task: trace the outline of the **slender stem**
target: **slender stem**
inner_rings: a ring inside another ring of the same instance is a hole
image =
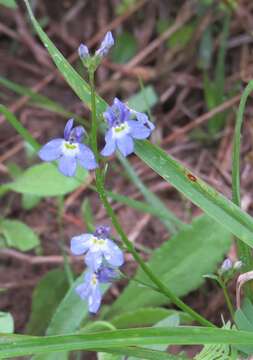
[[[95,172],[96,176],[96,185],[99,196],[103,204],[108,215],[111,219],[113,225],[127,249],[146,274],[155,285],[164,295],[170,299],[170,301],[183,311],[187,313],[194,319],[199,323],[204,326],[215,327],[214,325],[192,309],[192,308],[187,305],[179,298],[171,292],[169,288],[161,281],[159,277],[154,274],[148,265],[144,262],[132,243],[128,238],[121,226],[114,211],[110,205],[109,201],[108,201],[104,184],[104,176],[102,171],[99,167]],[[97,129],[96,104],[95,92],[94,85],[94,73],[89,72],[90,83],[91,89],[91,107],[92,115],[91,140],[92,148],[98,159],[97,135],[95,132]]]
[[[226,303],[227,303],[228,309],[230,313],[232,319],[234,319],[234,310],[231,299],[229,295],[227,287],[223,280],[220,277],[219,282],[219,283],[223,291]]]
[[[236,119],[234,139],[233,142],[233,147],[232,170],[232,200],[236,205],[240,207],[241,203],[240,190],[240,157],[241,135],[241,130],[243,122],[243,117],[246,104],[248,98],[250,94],[253,90],[253,81],[250,81],[246,87],[242,95]],[[238,254],[244,265],[244,270],[248,271],[252,270],[253,266],[253,261],[250,247],[239,239],[237,239],[237,246]],[[253,295],[249,284],[245,287],[247,296],[249,296],[252,300]]]
[[[98,157],[97,138],[97,131],[96,104],[96,97],[94,83],[94,71],[95,70],[91,69],[87,72],[89,73],[89,78],[91,93],[91,110],[92,108],[91,117],[91,121],[92,119],[91,126],[91,146],[94,153],[97,161],[98,161]]]

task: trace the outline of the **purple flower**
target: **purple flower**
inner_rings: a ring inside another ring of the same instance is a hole
[[[99,280],[99,282],[104,283],[112,282],[113,281],[119,278],[119,274],[117,270],[116,269],[105,266],[102,266],[97,272],[97,276]]]
[[[79,49],[78,47],[78,52],[81,59],[87,58],[89,55],[89,51],[88,47],[84,44],[80,44]]]
[[[107,108],[107,111],[103,114],[108,124],[109,130],[106,132],[105,139],[106,144],[101,153],[104,156],[110,156],[117,148],[124,157],[134,152],[134,143],[133,139],[145,139],[149,137],[154,127],[153,123],[149,121],[147,115],[130,109],[122,102],[119,99],[115,98],[112,106]]]
[[[76,236],[71,239],[71,252],[75,255],[80,255],[85,254],[85,261],[87,265],[91,269],[96,272],[104,263],[108,264],[112,267],[118,267],[122,265],[124,261],[123,253],[120,249],[112,240],[108,238],[109,232],[109,227],[98,227],[93,234],[89,233]]]
[[[58,164],[59,171],[63,173],[66,176],[74,176],[76,171],[77,165],[78,164],[88,170],[94,169],[98,166],[94,155],[92,151],[85,145],[81,143],[85,132],[84,128],[81,126],[73,127],[74,120],[70,119],[66,124],[64,131],[64,138],[60,138],[54,139],[45,144],[41,149],[38,154],[41,159],[48,162],[56,160],[59,160],[59,166]]]
[[[98,310],[101,304],[102,295],[101,294],[98,277],[96,273],[91,271],[86,272],[86,273],[84,277],[84,282],[76,287],[76,291],[82,300],[86,300],[87,298],[89,312],[93,313],[97,313]]]
[[[107,32],[103,40],[100,45],[99,49],[96,50],[95,55],[101,57],[102,57],[106,56],[110,49],[114,44],[114,39],[111,32]]]
[[[223,262],[220,269],[221,273],[224,273],[228,271],[232,268],[233,263],[232,262],[229,258],[226,258]]]
[[[114,39],[111,32],[107,32],[98,49],[96,50],[94,59],[95,61],[96,67],[100,62],[102,57],[106,56],[108,53],[110,49],[114,44]],[[92,61],[92,59],[90,56],[88,47],[84,44],[80,44],[80,45],[78,49],[78,53],[81,59],[84,60],[86,65],[91,65]]]

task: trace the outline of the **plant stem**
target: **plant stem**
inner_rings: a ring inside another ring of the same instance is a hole
[[[241,132],[243,121],[243,117],[246,104],[248,98],[250,94],[253,90],[253,81],[250,81],[246,87],[242,95],[236,119],[235,130],[233,144],[232,172],[232,200],[237,206],[241,207],[240,186],[240,156],[241,136]],[[239,239],[237,239],[237,246],[238,254],[243,263],[245,271],[250,271],[253,267],[253,261],[250,247]],[[247,296],[253,299],[253,294],[248,283],[245,288]]]
[[[234,309],[229,295],[228,290],[225,283],[224,282],[220,277],[219,279],[219,283],[223,291],[226,303],[227,303],[228,309],[230,313],[232,319],[234,319]]]
[[[99,167],[95,172],[96,176],[96,185],[99,196],[102,202],[107,213],[111,220],[113,225],[127,249],[146,274],[155,285],[164,295],[170,299],[170,301],[183,311],[187,313],[194,319],[203,326],[214,327],[216,326],[214,325],[192,309],[192,308],[185,304],[182,300],[172,293],[162,281],[152,271],[148,265],[144,262],[132,243],[128,238],[121,226],[114,211],[110,205],[109,201],[108,201],[104,184],[104,176],[102,171]],[[96,103],[94,84],[94,75],[90,70],[89,75],[91,91],[91,105],[92,117],[91,138],[91,142],[92,148],[98,159],[97,136],[96,132],[97,130]]]

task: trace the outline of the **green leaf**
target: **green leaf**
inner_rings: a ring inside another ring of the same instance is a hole
[[[21,200],[23,209],[28,210],[30,210],[37,206],[40,202],[41,201],[41,197],[38,196],[33,194],[23,194],[22,198]]]
[[[0,231],[3,235],[7,243],[7,246],[15,248],[22,251],[27,251],[32,249],[36,247],[40,244],[40,240],[33,230],[21,221],[15,220],[3,219],[0,223]]]
[[[179,326],[180,322],[180,318],[179,318],[178,314],[174,313],[176,314],[171,315],[160,321],[155,324],[154,327],[175,327]],[[165,350],[168,348],[167,344],[163,345],[151,345],[147,346],[148,349],[157,350],[161,350],[159,351]],[[134,357],[129,357],[128,360],[135,360],[138,358]]]
[[[16,8],[17,6],[15,0],[0,0],[0,5],[3,5],[10,8]]]
[[[127,354],[128,349],[132,350],[132,348],[124,349],[129,346],[162,345],[175,344],[179,345],[208,344],[250,345],[253,341],[253,335],[251,332],[213,328],[183,326],[181,327],[151,328],[133,329],[125,329],[83,334],[77,334],[37,337],[32,337],[12,335],[1,335],[0,352],[0,357],[4,358],[50,352],[57,351],[91,350],[104,351],[114,347]],[[147,353],[151,350],[146,349]]]
[[[186,226],[176,235],[162,245],[161,247],[154,251],[152,256],[148,263],[150,267],[163,282],[169,285],[171,291],[176,295],[180,297],[197,288],[204,281],[203,275],[214,270],[219,262],[228,249],[231,243],[231,238],[229,233],[210,218],[204,215],[194,220],[191,226]],[[132,281],[114,303],[106,314],[106,318],[110,318],[125,311],[132,311],[145,306],[156,306],[168,303],[168,299],[161,294],[150,289],[139,285]],[[137,273],[136,278],[148,284],[151,282],[140,269]]]
[[[235,322],[239,330],[245,330],[249,331],[253,333],[253,306],[251,302],[248,298],[246,298],[243,304],[242,309],[238,309],[235,313]],[[237,348],[241,351],[249,355],[253,355],[253,346],[238,346]]]
[[[14,321],[12,315],[9,313],[0,311],[0,333],[13,333],[14,331]]]
[[[144,112],[151,108],[152,107],[158,102],[158,98],[157,94],[154,89],[153,86],[149,85],[132,96],[128,99],[128,103],[129,107],[135,110],[135,111]]]
[[[173,34],[172,35],[168,40],[167,43],[169,47],[174,47],[176,46],[185,47],[189,42],[192,38],[192,36],[196,27],[196,23],[195,22],[191,22],[191,23],[183,25],[182,27]]]
[[[115,44],[112,50],[112,59],[115,63],[124,64],[126,63],[136,54],[137,50],[137,42],[135,37],[130,33],[125,31],[121,34],[117,36],[116,35]]]
[[[148,326],[153,325],[159,321],[163,320],[163,319],[175,314],[179,315],[182,322],[188,322],[192,319],[186,314],[179,312],[175,310],[167,309],[156,307],[153,308],[143,308],[137,309],[133,311],[125,312],[125,311],[112,319],[111,322],[116,328],[128,328],[133,327]]]
[[[220,224],[247,244],[253,248],[253,240],[252,236],[253,228],[253,218],[244,212],[237,206],[214,189],[199,178],[192,176],[191,171],[186,168],[181,164],[168,155],[165,151],[147,141],[137,141],[135,144],[135,152],[142,160],[169,183],[170,183],[178,190]]]
[[[54,164],[48,163],[42,163],[33,166],[29,168],[20,176],[12,183],[7,184],[8,188],[15,191],[20,193],[34,195],[42,197],[55,196],[64,195],[78,188],[88,175],[87,171],[80,167],[78,169],[76,178],[70,177],[66,177],[62,175]]]
[[[48,272],[40,281],[33,292],[32,301],[32,308],[30,317],[27,328],[27,333],[34,335],[41,335],[45,332],[56,309],[68,289],[68,283],[65,272],[59,269],[55,269]]]

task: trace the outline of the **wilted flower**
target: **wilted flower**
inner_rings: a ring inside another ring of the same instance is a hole
[[[220,269],[221,273],[224,273],[232,269],[233,264],[232,261],[228,258],[224,260],[222,264]]]
[[[89,312],[93,313],[97,312],[101,304],[101,301],[102,297],[98,278],[96,273],[91,271],[87,271],[84,277],[84,282],[76,287],[76,291],[82,300],[86,300],[87,298],[88,304]]]
[[[130,109],[122,102],[119,99],[115,98],[112,106],[107,108],[107,111],[103,114],[108,124],[109,129],[106,133],[105,138],[106,144],[101,153],[104,156],[110,156],[117,148],[124,157],[134,152],[134,139],[145,139],[149,137],[151,133],[155,126],[149,121],[147,116],[142,113],[136,112]],[[133,119],[134,116],[137,119]]]
[[[94,271],[98,271],[104,261],[113,267],[117,267],[122,265],[124,261],[123,253],[120,249],[112,240],[108,238],[109,234],[109,228],[102,226],[97,228],[94,234],[89,233],[76,236],[71,239],[71,250],[74,255],[80,255],[85,254],[85,261],[88,267],[89,267]]]
[[[76,171],[77,165],[78,163],[83,167],[88,170],[94,169],[98,166],[94,155],[92,151],[85,145],[81,143],[81,142],[85,133],[83,126],[78,126],[73,128],[73,124],[74,120],[70,119],[66,124],[64,131],[64,138],[57,138],[50,141],[44,145],[41,149],[38,154],[41,159],[48,162],[56,160],[59,160],[59,166],[58,164],[59,171],[63,173],[66,176],[74,176]]]

